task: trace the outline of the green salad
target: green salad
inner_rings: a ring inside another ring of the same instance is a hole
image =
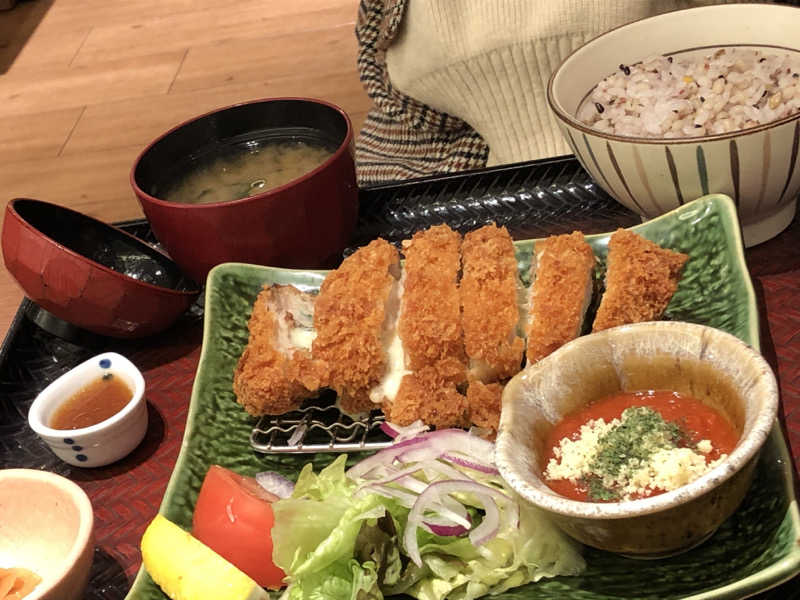
[[[289,585],[282,597],[291,600],[369,600],[402,593],[424,600],[468,600],[499,592],[547,577],[579,574],[585,567],[578,545],[561,532],[544,514],[517,496],[502,480],[493,462],[494,444],[460,430],[396,432],[395,444],[346,469],[344,454],[318,473],[306,464],[289,496],[274,503],[273,561],[286,572]]]

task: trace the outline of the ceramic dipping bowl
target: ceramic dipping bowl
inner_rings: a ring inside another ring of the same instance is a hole
[[[758,455],[776,420],[779,390],[772,371],[761,355],[732,335],[706,326],[680,322],[650,322],[614,328],[575,339],[520,373],[505,387],[500,425],[496,445],[496,460],[502,476],[522,497],[547,513],[568,534],[588,546],[635,557],[656,558],[687,550],[708,538],[738,507],[751,483]],[[563,417],[598,399],[621,391],[668,390],[688,395],[722,412],[740,435],[734,450],[716,467],[682,487],[648,498],[614,502],[583,502],[566,498],[549,489],[542,477],[545,437]]]
[[[630,65],[654,55],[666,55],[678,58],[707,56],[724,47],[738,46],[761,49],[764,53],[799,53],[797,32],[800,27],[800,8],[783,4],[731,3],[675,11],[636,21],[605,33],[590,41],[568,56],[553,73],[547,89],[547,100],[557,119],[567,142],[583,166],[600,186],[619,202],[645,219],[649,219],[709,193],[723,193],[734,199],[746,246],[753,246],[774,237],[792,222],[800,189],[800,171],[796,167],[800,137],[800,112],[735,132],[686,138],[631,137],[605,133],[588,126],[577,118],[579,108],[600,80],[618,70],[621,64]]]
[[[350,120],[340,108],[320,100],[297,98],[275,98],[255,101],[222,108],[180,124],[150,143],[135,161],[130,176],[131,185],[158,240],[182,269],[197,281],[203,281],[211,268],[223,262],[239,262],[290,268],[322,268],[336,266],[349,242],[357,220],[358,200]],[[333,149],[333,154],[317,167],[282,185],[240,199],[200,204],[188,204],[165,199],[172,187],[199,170],[214,171],[214,161],[220,158],[258,153],[271,142],[289,139],[321,144]]]
[[[148,421],[144,379],[139,369],[123,356],[112,352],[106,352],[87,360],[56,379],[37,396],[28,413],[29,425],[60,459],[69,464],[80,467],[97,467],[107,465],[123,458],[138,446],[146,434]],[[131,399],[114,415],[94,425],[73,429],[56,429],[51,426],[51,421],[58,408],[75,394],[93,382],[110,375],[121,378],[131,392]]]
[[[94,520],[91,502],[85,492],[75,483],[57,474],[31,469],[0,469],[0,568],[26,568],[42,579],[24,600],[80,600],[84,595],[94,554],[93,528]]]
[[[201,288],[184,276],[180,270],[165,254],[122,230],[65,207],[38,200],[18,198],[7,203],[2,235],[2,248],[5,266],[32,301],[59,319],[96,334],[119,338],[139,338],[159,332],[170,326],[193,303]]]

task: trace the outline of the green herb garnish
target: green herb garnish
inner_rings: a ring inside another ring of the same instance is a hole
[[[674,448],[687,438],[687,434],[678,423],[665,421],[659,412],[648,407],[630,407],[623,412],[619,424],[598,439],[598,451],[588,467],[596,477],[588,478],[587,485],[590,498],[598,500],[612,500],[619,497],[618,493],[604,486],[603,479],[608,476],[616,477],[624,467],[637,468],[647,463],[652,455],[660,450]],[[614,494],[615,498],[607,497]]]
[[[588,495],[591,499],[601,501],[606,501],[610,502],[619,500],[620,496],[618,492],[603,485],[602,479],[596,476],[590,476],[581,481],[586,486]]]

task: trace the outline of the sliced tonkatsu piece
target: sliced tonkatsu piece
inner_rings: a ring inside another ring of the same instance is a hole
[[[469,426],[469,408],[467,399],[452,382],[443,381],[434,367],[426,367],[412,373],[404,375],[393,400],[384,404],[383,409],[388,421],[404,426],[409,425],[418,420],[437,428],[464,427]]]
[[[593,325],[593,332],[620,325],[660,319],[677,288],[683,267],[688,259],[688,255],[666,249],[628,230],[619,229],[610,237],[605,280],[605,289]]]
[[[402,342],[397,328],[399,318],[405,279],[405,271],[401,270],[400,278],[393,280],[386,298],[384,317],[381,334],[381,343],[385,360],[383,372],[378,380],[368,391],[368,396],[375,407],[380,406],[386,402],[392,400],[396,395],[403,377],[408,372],[405,363],[406,357]]]
[[[494,432],[498,431],[502,405],[502,394],[506,383],[485,383],[478,381],[471,381],[467,390],[467,398],[471,424]]]
[[[290,286],[273,285],[264,287],[254,303],[248,324],[249,334],[248,342],[238,362],[233,379],[233,389],[238,402],[252,415],[281,414],[300,407],[304,399],[315,395],[321,384],[321,373],[311,359],[310,351],[313,337],[314,296]]]
[[[460,425],[466,421],[466,399],[458,390],[466,382],[466,356],[464,350],[461,324],[458,280],[461,264],[460,256],[461,236],[446,225],[440,225],[416,234],[404,243],[404,261],[403,289],[397,325],[397,331],[402,344],[404,373],[394,398],[388,396],[384,398],[384,410],[396,423],[410,423],[418,419],[441,427]]]
[[[427,366],[434,366],[443,378],[459,385],[466,379],[466,358],[463,345],[458,280],[461,264],[460,254],[461,236],[446,225],[439,225],[417,233],[403,244],[404,261],[404,286],[398,327],[406,355],[406,366],[411,371],[417,371]]]
[[[527,334],[527,363],[531,364],[548,355],[567,342],[579,336],[592,295],[595,258],[591,248],[580,231],[551,237],[536,243],[531,266],[531,281]]]
[[[520,284],[513,242],[506,228],[491,224],[466,234],[462,246],[462,272],[460,290],[464,344],[468,360],[468,374],[470,381],[475,380],[485,383],[491,383],[510,378],[521,369],[525,341],[519,336],[520,318],[518,291]]]
[[[326,372],[325,384],[337,392],[341,411],[350,414],[362,413],[376,407],[369,397],[369,390],[379,382],[387,367],[384,349],[385,327],[391,295],[399,275],[399,254],[396,248],[383,239],[378,239],[359,249],[343,261],[339,268],[326,276],[315,304],[314,323],[316,334],[312,348],[312,357],[324,365]]]

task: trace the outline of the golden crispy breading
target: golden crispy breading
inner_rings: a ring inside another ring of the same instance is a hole
[[[660,319],[677,288],[683,266],[688,259],[688,255],[662,248],[653,242],[625,229],[619,229],[610,237],[605,284],[605,290],[593,324],[593,332],[620,325]]]
[[[571,234],[551,236],[535,245],[535,258],[532,262],[533,283],[531,290],[527,334],[527,360],[529,365],[548,355],[567,342],[579,336],[591,297],[595,257],[582,233],[576,231]]]
[[[405,427],[418,420],[437,428],[464,427],[468,425],[468,406],[466,397],[457,391],[455,384],[444,382],[433,367],[426,367],[417,372],[404,376],[393,402],[384,404],[383,409],[389,421]]]
[[[518,271],[512,239],[505,227],[500,228],[492,224],[466,234],[462,246],[462,276],[460,284],[461,311],[465,350],[470,361],[470,378],[489,383],[511,377],[521,369],[524,341],[516,334],[519,321],[518,286]]]
[[[495,432],[498,431],[502,405],[501,401],[504,385],[499,383],[495,383],[485,384],[479,381],[471,381],[467,390],[466,395],[469,407],[471,423],[479,427],[490,429]]]
[[[408,374],[404,375],[394,399],[383,403],[382,407],[390,421],[400,424],[410,424],[419,419],[427,424],[439,427],[456,427],[466,425],[468,408],[466,399],[457,388],[466,381],[466,357],[463,345],[458,284],[461,236],[446,225],[440,225],[415,234],[411,240],[404,242],[404,286],[397,328],[405,354],[405,366]]]
[[[458,276],[460,269],[460,256],[461,236],[446,225],[440,225],[415,234],[411,240],[404,243],[405,269],[404,287],[398,329],[406,355],[406,368],[414,373],[430,365],[435,369],[438,377],[457,386],[466,380],[466,357],[463,345],[458,284]]]
[[[299,407],[305,399],[314,395],[321,384],[319,371],[306,350],[293,348],[287,339],[286,331],[295,325],[292,313],[284,309],[287,303],[309,301],[302,298],[303,293],[290,286],[273,286],[264,288],[259,294],[254,304],[248,324],[249,340],[238,362],[233,379],[233,389],[238,401],[248,413],[257,416],[268,414],[282,414]]]
[[[368,390],[379,381],[385,370],[386,364],[381,335],[386,311],[386,300],[392,285],[399,273],[399,252],[384,239],[377,239],[345,259],[339,268],[328,274],[323,283],[315,305],[314,324],[317,334],[312,347],[312,356],[326,365],[328,378],[326,384],[337,392],[342,410],[349,413],[356,413],[375,408],[368,396]]]

